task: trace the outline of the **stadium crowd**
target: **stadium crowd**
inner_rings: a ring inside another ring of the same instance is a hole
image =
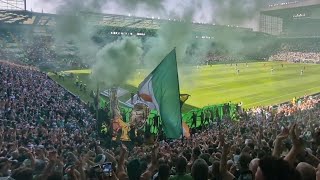
[[[0,146],[0,178],[5,179],[25,180],[38,179],[70,179],[74,180],[95,179],[104,179],[137,180],[141,179],[174,180],[209,180],[231,179],[248,180],[252,179],[261,180],[291,180],[300,179],[305,180],[320,179],[320,132],[319,125],[320,109],[318,97],[306,97],[290,105],[283,106],[275,113],[269,108],[253,109],[244,114],[250,117],[239,122],[223,121],[219,125],[195,133],[190,139],[168,140],[156,141],[153,146],[145,145],[137,145],[129,149],[123,144],[109,148],[105,148],[102,143],[103,139],[99,138],[95,120],[85,104],[77,97],[71,94],[52,80],[45,74],[33,68],[0,61],[0,117],[1,121]],[[292,112],[286,113],[291,109],[296,109]]]
[[[23,44],[23,49],[25,53],[25,56],[28,57],[28,60],[35,64],[42,62],[48,62],[52,61],[56,59],[56,54],[54,50],[52,48],[52,40],[50,37],[42,36],[38,36],[40,37],[35,37],[31,40],[27,41],[26,40],[24,46]]]
[[[72,44],[62,45],[62,47],[57,47],[54,43],[52,37],[48,36],[40,36],[27,37],[23,36],[18,33],[0,31],[0,58],[10,60],[10,61],[14,60],[17,62],[23,62],[23,63],[39,67],[44,69],[49,68],[53,69],[58,67],[60,71],[68,67],[85,67],[87,66],[78,59],[82,58],[77,57],[74,48]]]
[[[320,43],[319,39],[315,38],[316,39],[308,39],[310,38],[305,39],[301,38],[303,39],[290,39],[282,41],[277,52],[279,52],[269,57],[269,60],[274,60],[278,61],[278,60],[291,62],[298,63],[320,63],[320,51],[319,47]]]
[[[314,53],[308,52],[310,53],[298,52],[284,52],[280,53],[273,55],[268,59],[270,60],[274,60],[278,61],[278,60],[290,62],[297,63],[315,63],[319,64],[320,62],[320,53]]]

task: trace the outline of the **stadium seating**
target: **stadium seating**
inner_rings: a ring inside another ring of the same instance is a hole
[[[299,170],[301,162],[308,166],[314,178],[318,173],[319,180],[320,168],[316,169],[320,161],[320,131],[319,127],[320,101],[319,96],[313,96],[295,99],[292,102],[281,106],[275,111],[270,107],[265,108],[261,107],[253,108],[248,111],[241,112],[241,122],[233,122],[227,119],[215,120],[210,118],[214,111],[203,113],[200,118],[209,119],[209,124],[207,128],[201,121],[200,129],[192,128],[190,137],[186,139],[169,140],[160,132],[153,147],[145,143],[155,135],[146,129],[158,128],[158,123],[146,124],[145,128],[137,129],[132,125],[129,132],[131,142],[122,142],[117,138],[111,142],[111,135],[108,123],[99,124],[99,120],[94,119],[94,108],[90,112],[90,107],[58,84],[45,74],[29,66],[24,66],[0,61],[0,121],[1,125],[0,132],[1,145],[4,149],[1,153],[0,164],[6,171],[0,174],[0,179],[32,180],[34,175],[38,179],[64,179],[61,177],[76,177],[81,175],[81,179],[105,179],[95,177],[108,177],[105,173],[112,173],[113,179],[128,179],[133,176],[138,177],[129,179],[152,179],[152,175],[159,178],[165,174],[167,180],[179,178],[183,179],[206,180],[215,177],[231,177],[223,179],[242,179],[242,177],[251,177],[257,171],[272,177],[266,180],[281,179],[299,179],[304,172]],[[110,169],[117,166],[117,171],[105,171],[106,164]],[[237,170],[237,164],[241,165]]]
[[[274,55],[269,58],[269,60],[278,60],[290,62],[299,63],[320,63],[320,53],[312,53],[294,52],[282,52],[284,53],[279,53]]]
[[[314,63],[320,63],[320,38],[286,38],[278,40],[280,41],[280,47],[277,52],[268,59],[270,60],[278,60],[299,63],[297,62]]]

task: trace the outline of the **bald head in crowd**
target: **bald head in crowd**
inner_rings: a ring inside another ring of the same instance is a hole
[[[257,158],[253,158],[255,159],[252,159],[249,165],[249,170],[251,171],[254,176],[256,172],[259,165],[259,159]]]
[[[306,180],[312,180],[316,179],[316,171],[314,167],[309,164],[304,162],[300,162],[297,166],[296,169],[300,174],[301,175],[301,179]]]

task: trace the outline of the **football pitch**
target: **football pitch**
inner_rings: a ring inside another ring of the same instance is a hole
[[[242,102],[244,107],[249,108],[249,107],[273,105],[292,100],[293,97],[300,97],[305,95],[309,95],[320,92],[320,65],[310,64],[296,64],[276,62],[256,62],[250,63],[230,64],[222,64],[210,66],[190,67],[179,68],[180,92],[192,95],[185,103],[192,106],[199,107],[215,104],[225,103],[230,101],[234,103]],[[140,70],[126,83],[137,88],[140,83],[149,73],[143,70]],[[76,70],[70,72],[86,74],[91,72],[88,70]],[[301,76],[301,70],[303,70],[303,74]]]

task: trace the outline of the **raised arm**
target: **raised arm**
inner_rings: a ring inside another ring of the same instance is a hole
[[[76,168],[79,173],[79,176],[80,180],[86,180],[86,174],[84,170],[84,159],[81,157],[80,156],[76,164]]]
[[[284,139],[285,141],[286,137],[287,139],[289,135],[289,130],[286,128],[285,127],[279,135],[278,134],[274,142],[275,144],[275,146],[272,153],[272,156],[276,157],[280,157],[280,156],[282,152],[281,145]]]
[[[146,171],[141,175],[140,180],[150,180],[154,171],[156,170],[157,166],[157,153],[159,145],[157,144],[153,147],[152,152],[152,159],[151,163]]]
[[[102,151],[104,150],[99,146],[96,146],[96,153],[99,154],[104,154],[109,161],[113,163],[117,163],[117,162],[114,156],[110,153],[106,151]]]
[[[46,179],[49,177],[52,172],[56,163],[57,159],[57,154],[54,152],[50,152],[48,157],[49,161],[48,165],[46,167],[43,172],[38,178],[39,180]]]
[[[227,157],[229,153],[230,149],[230,145],[225,143],[223,147],[222,156],[221,155],[220,166],[220,170],[221,174],[225,174],[227,171]]]
[[[117,171],[117,175],[119,179],[127,179],[128,177],[125,170],[125,159],[128,154],[128,152],[127,148],[123,143],[121,146],[120,158],[119,159]]]
[[[224,143],[222,155],[220,162],[220,168],[221,178],[224,180],[234,180],[235,177],[234,176],[231,172],[228,171],[227,166],[227,157],[230,151],[230,145],[228,143]]]
[[[220,170],[221,174],[224,174],[227,170],[227,156],[229,152],[228,153],[229,149],[228,144],[225,144],[224,134],[222,133],[220,133],[219,138],[219,146],[222,146],[223,149],[220,163]]]
[[[292,140],[293,145],[291,149],[284,159],[285,160],[289,162],[289,164],[293,165],[295,160],[296,160],[296,156],[303,151],[303,142],[301,138],[296,134],[296,128],[297,124],[295,124],[290,128],[290,132],[289,132],[291,140]]]

